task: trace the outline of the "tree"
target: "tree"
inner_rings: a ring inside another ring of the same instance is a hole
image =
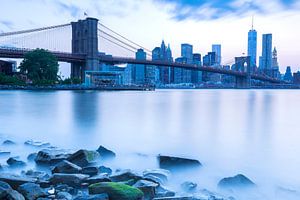
[[[46,50],[42,49],[37,49],[30,52],[26,53],[24,59],[21,63],[19,68],[20,68],[21,73],[27,74],[28,78],[34,82],[32,83],[47,83],[51,82],[54,83],[57,79],[58,67],[59,67],[57,59],[53,54]]]

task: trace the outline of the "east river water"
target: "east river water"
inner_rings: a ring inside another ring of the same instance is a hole
[[[110,92],[88,91],[84,92],[74,91],[0,91],[0,144],[6,139],[10,139],[16,142],[17,146],[8,150],[12,152],[11,156],[20,156],[23,160],[33,150],[24,147],[23,142],[30,139],[38,141],[50,142],[54,146],[67,149],[96,149],[100,144],[117,152],[117,159],[107,164],[114,168],[141,170],[158,167],[156,156],[160,154],[198,159],[204,166],[199,170],[178,175],[175,179],[183,181],[187,180],[197,182],[199,187],[215,191],[219,180],[224,177],[232,176],[241,173],[245,175],[258,185],[262,194],[270,198],[278,197],[278,190],[290,191],[297,195],[300,187],[300,90],[158,90],[146,92],[134,91]],[[0,146],[0,150],[7,150],[4,146]],[[5,165],[5,159],[1,158],[1,163]]]

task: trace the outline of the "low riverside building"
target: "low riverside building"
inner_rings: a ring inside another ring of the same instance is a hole
[[[16,62],[14,61],[6,61],[0,60],[0,73],[2,73],[6,75],[13,75],[14,72],[16,72]]]

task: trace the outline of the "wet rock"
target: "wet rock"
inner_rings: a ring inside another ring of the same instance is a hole
[[[3,145],[7,145],[7,146],[11,145],[15,145],[16,143],[10,140],[6,140],[1,144]]]
[[[59,163],[52,169],[52,173],[61,173],[74,174],[78,173],[77,174],[81,172],[82,168],[66,160],[64,160]]]
[[[111,182],[111,180],[108,176],[107,174],[99,174],[99,175],[91,177],[86,180],[85,179],[85,183],[86,183],[90,184],[88,185],[102,182]]]
[[[156,198],[160,197],[158,198],[165,197],[173,197],[175,196],[175,192],[172,191],[161,185],[157,187],[155,191],[156,193],[155,192],[155,196]]]
[[[114,158],[116,155],[114,152],[102,146],[100,146],[97,150],[97,151],[100,155],[102,158]]]
[[[98,152],[94,151],[82,150],[80,150],[76,152],[68,157],[67,160],[81,167],[85,167],[94,162],[100,157]]]
[[[72,200],[73,199],[71,194],[67,192],[59,192],[56,196],[57,199],[60,200]]]
[[[40,197],[46,197],[48,195],[47,192],[43,189],[37,184],[33,183],[27,183],[19,186],[18,190],[26,199],[30,200],[34,200]]]
[[[159,184],[149,181],[145,180],[140,180],[138,181],[132,186],[135,187],[141,190],[144,194],[144,200],[152,200],[155,196],[155,190],[157,186],[158,188]]]
[[[26,164],[25,162],[18,159],[18,157],[12,157],[7,160],[7,164],[11,167],[22,167],[26,165]]]
[[[75,200],[109,200],[109,198],[107,194],[105,193],[101,194],[91,195],[82,196],[79,196],[74,199]]]
[[[40,148],[49,147],[50,145],[50,143],[41,142],[39,141],[28,140],[23,143],[26,145]]]
[[[188,193],[195,192],[197,188],[197,184],[189,181],[187,181],[181,184],[181,189],[182,187],[183,191],[188,192]]]
[[[107,182],[105,183],[98,183],[90,185],[88,189],[89,189],[89,194],[96,194],[107,193],[109,197],[110,200],[142,200],[143,196],[143,192],[140,190],[136,188],[123,184],[111,182]]]
[[[181,168],[192,167],[201,167],[202,165],[199,160],[184,158],[168,156],[159,155],[158,158],[160,168],[167,169]]]
[[[8,151],[1,151],[0,149],[0,157],[3,157],[11,155],[10,154],[10,152]]]
[[[7,200],[24,200],[24,197],[19,193],[11,188],[11,187],[8,183],[1,181],[0,182],[0,199]]]
[[[218,182],[218,187],[226,189],[243,188],[250,188],[255,186],[254,182],[253,182],[248,178],[245,176],[241,174],[239,174],[233,177],[224,178]]]
[[[8,183],[13,189],[17,189],[20,185],[27,183],[33,183],[37,181],[37,180],[33,178],[23,177],[18,175],[6,173],[1,173],[0,176],[0,181],[2,181]]]
[[[29,170],[27,171],[22,171],[22,174],[30,178],[34,178],[38,180],[47,180],[51,177],[45,172],[39,171]]]
[[[81,172],[82,174],[86,174],[92,176],[94,176],[98,174],[99,172],[99,171],[97,167],[86,167],[82,169]]]
[[[143,179],[142,176],[138,175],[138,174],[133,172],[130,170],[124,170],[126,171],[122,171],[112,176],[110,176],[110,179],[114,182],[118,182],[127,181],[132,179],[136,181]]]
[[[38,164],[42,164],[53,165],[58,163],[68,158],[69,156],[69,154],[66,154],[60,151],[52,150],[45,150],[47,149],[39,151],[35,159],[35,162]]]
[[[168,179],[168,178],[170,175],[171,174],[170,171],[162,169],[155,169],[153,170],[145,170],[143,173],[143,177],[147,179],[149,179],[153,181],[157,182],[161,184],[163,184],[167,183]]]
[[[28,155],[27,158],[28,161],[34,161],[36,158],[38,154],[36,153],[32,153]]]
[[[80,187],[83,182],[89,177],[88,175],[78,174],[70,174],[56,173],[50,178],[50,182],[55,185],[60,184],[66,184],[73,187]]]
[[[112,173],[112,169],[108,168],[110,167],[100,166],[99,169],[99,173],[108,173],[106,174],[111,175]]]
[[[20,193],[15,190],[9,190],[6,195],[4,199],[5,200],[25,200],[25,199]]]

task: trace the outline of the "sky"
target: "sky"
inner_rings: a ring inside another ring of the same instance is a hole
[[[234,57],[247,53],[247,32],[251,29],[252,17],[254,15],[254,27],[258,33],[258,58],[261,53],[262,33],[273,33],[273,44],[278,50],[278,60],[281,72],[285,71],[286,66],[292,66],[293,71],[300,70],[300,0],[195,0],[8,0],[0,0],[0,32],[14,31],[24,29],[34,28],[67,23],[85,18],[84,11],[88,16],[98,18],[100,22],[128,38],[149,49],[159,46],[162,40],[171,46],[175,58],[180,56],[180,43],[191,43],[194,47],[194,52],[204,55],[211,50],[211,44],[222,44],[222,64],[232,63]],[[111,49],[105,49],[107,45],[102,45],[103,50],[115,54],[121,53]]]

